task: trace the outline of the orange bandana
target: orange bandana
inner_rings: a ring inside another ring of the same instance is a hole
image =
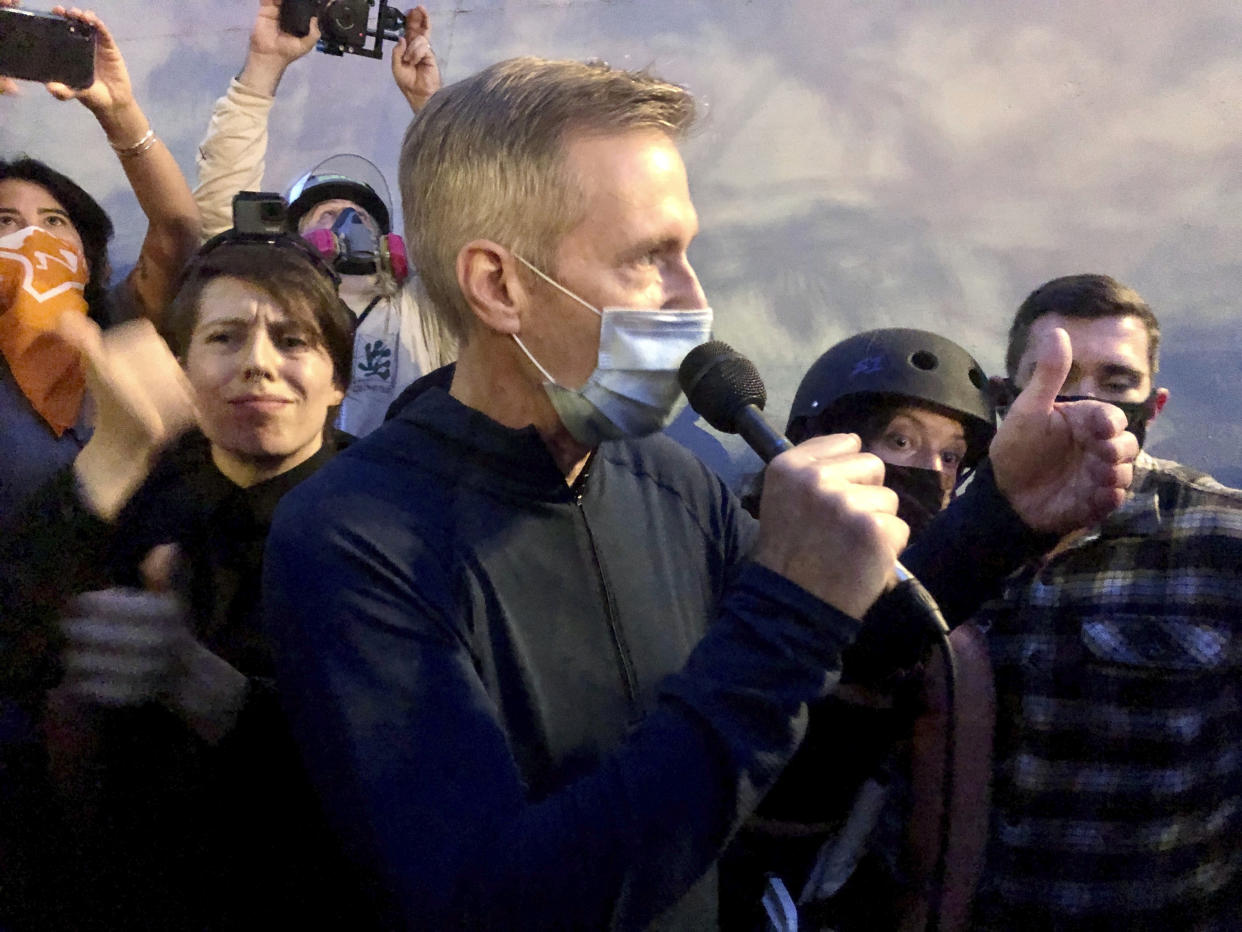
[[[70,245],[38,227],[29,227],[0,238],[0,349],[20,388],[38,414],[46,421],[58,437],[78,420],[85,388],[83,368],[79,353],[55,333],[56,321],[65,312],[87,313],[83,290],[88,277],[84,256]]]

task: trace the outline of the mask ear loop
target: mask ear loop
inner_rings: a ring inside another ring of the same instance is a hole
[[[603,313],[543,272],[515,251],[514,257],[531,271],[552,286],[582,305],[602,319]],[[547,381],[551,384],[559,387],[563,387],[531,353],[524,344],[517,334],[512,334],[513,339],[525,355]]]
[[[540,364],[525,346],[517,334],[511,334],[512,338],[525,355],[549,383],[559,386],[559,383],[555,380],[544,366]]]
[[[602,319],[604,313],[556,281],[518,254],[514,253],[514,257],[543,280],[586,308]]]

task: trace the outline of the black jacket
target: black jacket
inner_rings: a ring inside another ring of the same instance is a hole
[[[296,468],[250,488],[240,489],[214,467],[206,438],[192,432],[170,447],[112,525],[99,520],[82,505],[69,468],[37,495],[0,544],[7,579],[0,589],[0,648],[4,649],[3,700],[13,720],[25,723],[4,745],[9,792],[26,804],[11,817],[9,854],[35,864],[33,885],[4,891],[18,926],[114,929],[254,928],[313,919],[356,905],[338,899],[332,876],[341,870],[276,700],[268,648],[260,627],[259,593],[264,543],[276,504],[284,493],[321,467],[336,451],[335,441]],[[161,705],[89,714],[90,751],[76,756],[67,800],[53,795],[41,770],[47,736],[40,727],[42,698],[59,677],[58,619],[66,598],[95,588],[140,585],[138,566],[152,546],[177,542],[183,555],[177,582],[198,640],[248,677],[248,694],[235,728],[217,746],[209,746]]]

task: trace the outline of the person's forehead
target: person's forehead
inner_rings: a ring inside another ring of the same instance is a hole
[[[1145,324],[1137,315],[1116,315],[1094,318],[1075,318],[1053,313],[1041,316],[1032,323],[1023,356],[1023,368],[1029,368],[1038,350],[1039,342],[1045,334],[1056,328],[1065,329],[1070,338],[1074,364],[1079,367],[1114,362],[1129,363],[1144,372],[1148,372],[1149,335]]]
[[[38,183],[22,179],[8,178],[0,181],[0,207],[31,206],[56,209],[64,211],[64,207],[51,192]]]
[[[347,208],[352,208],[368,218],[370,218],[369,212],[360,205],[355,202],[348,199],[340,198],[335,198],[322,201],[316,204],[308,211],[308,215],[312,216],[331,211],[339,212]]]
[[[287,311],[266,292],[253,283],[230,276],[220,276],[209,281],[204,287],[199,300],[196,324],[200,326],[206,323],[227,319],[254,321],[260,318],[268,322],[282,321],[290,317]]]
[[[593,255],[608,262],[634,249],[684,249],[698,232],[698,219],[690,198],[684,165],[671,138],[660,130],[634,130],[616,134],[571,136],[565,154],[570,183],[577,185],[583,202],[579,221],[562,237],[557,248],[558,263],[573,255]]]
[[[690,201],[685,166],[674,142],[666,133],[656,129],[636,129],[617,133],[572,134],[566,146],[566,163],[586,199],[602,206],[643,208],[657,205],[671,192]]]

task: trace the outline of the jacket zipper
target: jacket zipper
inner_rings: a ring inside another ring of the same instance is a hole
[[[585,474],[581,478],[574,491],[574,501],[585,529],[604,602],[607,622],[617,655],[630,712],[630,726],[636,725],[645,716],[639,703],[636,677],[627,644],[618,623],[616,606],[600,556],[595,537],[586,515],[583,500]]]

